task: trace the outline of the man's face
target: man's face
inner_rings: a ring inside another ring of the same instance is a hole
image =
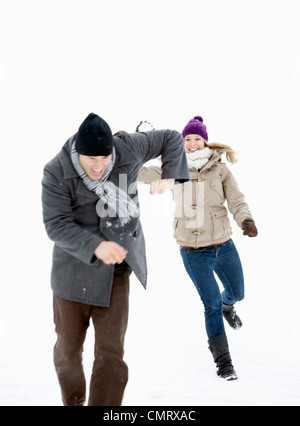
[[[80,153],[79,158],[80,164],[83,169],[88,177],[93,180],[99,180],[110,163],[112,158],[112,155],[106,156],[96,156],[96,157],[81,155]]]

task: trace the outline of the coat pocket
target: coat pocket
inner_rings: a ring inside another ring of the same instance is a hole
[[[222,208],[216,208],[212,209],[211,213],[213,226],[213,236],[214,240],[217,240],[231,234],[229,218],[228,217],[227,209],[224,207],[220,207]]]

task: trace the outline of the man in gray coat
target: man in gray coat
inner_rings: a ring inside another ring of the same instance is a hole
[[[95,329],[95,356],[90,386],[89,405],[108,406],[120,406],[128,379],[128,369],[123,359],[124,351],[124,341],[128,319],[129,278],[132,270],[146,289],[147,271],[144,237],[139,217],[139,205],[136,180],[141,166],[151,159],[162,156],[162,180],[152,184],[152,193],[163,193],[175,183],[183,183],[190,179],[181,135],[177,131],[165,130],[129,134],[122,131],[113,136],[109,125],[98,115],[91,113],[80,126],[78,132],[67,141],[58,155],[45,166],[42,188],[43,216],[47,234],[54,242],[51,284],[54,295],[54,318],[57,340],[54,350],[54,362],[62,393],[63,404],[67,406],[84,405],[86,388],[82,362],[82,353],[87,329],[91,318]]]

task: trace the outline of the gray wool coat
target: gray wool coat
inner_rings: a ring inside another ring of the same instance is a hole
[[[127,225],[122,225],[117,217],[99,217],[96,211],[96,205],[99,199],[97,195],[86,188],[73,166],[70,155],[71,146],[76,137],[76,133],[65,144],[60,152],[45,166],[42,184],[43,219],[49,238],[54,241],[51,281],[51,285],[55,294],[65,299],[97,306],[110,306],[110,301],[114,271],[114,265],[106,265],[94,256],[95,249],[103,241],[112,241],[116,242],[128,250],[126,261],[146,289],[147,279],[147,268],[144,236],[139,217],[133,217]],[[131,134],[121,131],[114,136],[114,144],[116,151],[116,161],[109,178],[115,185],[124,187],[124,180],[127,181],[127,191],[130,197],[138,204],[138,195],[136,182],[139,171],[145,162],[162,155],[162,179],[173,178],[179,183],[187,182],[190,178],[182,138],[178,132],[169,130],[159,130],[145,133],[135,133]]]

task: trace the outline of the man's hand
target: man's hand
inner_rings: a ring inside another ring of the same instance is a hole
[[[94,253],[97,258],[101,260],[104,264],[108,265],[121,264],[125,259],[128,252],[127,250],[122,247],[118,244],[114,242],[106,241],[104,241],[99,244]]]
[[[166,192],[168,190],[173,188],[175,181],[175,179],[163,179],[161,180],[153,181],[151,184],[150,190],[150,194],[154,195],[155,194],[162,194]]]

